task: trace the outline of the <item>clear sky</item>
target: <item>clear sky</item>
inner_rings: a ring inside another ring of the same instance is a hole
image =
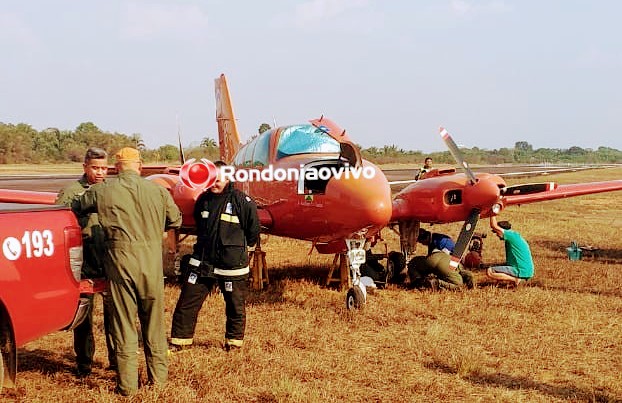
[[[200,0],[121,1],[115,0],[3,0],[0,4],[0,123],[29,123],[39,131],[50,126],[72,131],[79,123],[90,121],[105,131],[142,135],[148,148],[177,143],[177,120],[185,143],[199,142],[204,137],[217,138],[213,78],[226,73],[243,141],[256,133],[260,123],[295,124],[325,115],[347,130],[354,141],[365,147],[395,144],[407,150],[440,151],[445,149],[437,131],[440,124],[446,127],[459,145],[489,149],[514,146],[517,141],[528,141],[534,148],[607,147],[622,149],[622,1],[576,0],[507,1],[497,0],[264,0],[260,1]]]

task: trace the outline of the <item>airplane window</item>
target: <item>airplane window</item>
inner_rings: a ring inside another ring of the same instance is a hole
[[[244,158],[244,166],[248,167],[252,166],[252,159],[253,153],[256,143],[256,139],[255,139],[250,142],[246,144],[246,150]]]
[[[234,160],[234,165],[239,166],[243,164],[244,162],[244,158],[246,151],[247,146],[244,146],[240,148],[236,154]]]
[[[462,202],[462,190],[456,189],[455,190],[451,190],[445,193],[444,199],[446,204],[451,205],[461,204]]]
[[[338,141],[311,125],[299,125],[288,127],[281,132],[278,143],[277,152],[277,158],[282,158],[290,155],[310,153],[330,153],[332,154],[340,152],[340,146]]]
[[[254,150],[253,159],[253,166],[262,165],[267,165],[269,157],[269,145],[271,136],[274,130],[270,130],[261,134],[256,140],[256,145]]]

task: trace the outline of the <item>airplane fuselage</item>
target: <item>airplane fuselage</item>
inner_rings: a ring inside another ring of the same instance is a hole
[[[261,209],[269,213],[273,224],[266,232],[276,235],[324,243],[355,236],[355,234],[366,235],[375,233],[387,224],[391,213],[391,195],[386,177],[378,167],[367,161],[363,161],[362,166],[358,168],[344,166],[338,155],[302,154],[285,158],[272,164],[273,171],[290,172],[300,172],[306,167],[322,168],[342,176],[338,178],[333,175],[327,179],[308,179],[301,177],[284,180],[241,182],[235,185],[252,197]],[[269,168],[262,167],[253,169],[265,170]],[[363,168],[368,175],[363,177]]]

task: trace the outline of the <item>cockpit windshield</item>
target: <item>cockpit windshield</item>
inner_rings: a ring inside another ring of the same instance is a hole
[[[277,159],[297,154],[314,153],[326,153],[335,154],[340,152],[340,143],[319,129],[311,125],[297,125],[288,127],[281,132],[277,148]]]

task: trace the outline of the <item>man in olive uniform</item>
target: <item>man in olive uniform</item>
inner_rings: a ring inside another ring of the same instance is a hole
[[[411,282],[411,286],[421,288],[443,289],[452,290],[458,290],[464,288],[464,282],[461,273],[461,264],[458,269],[450,266],[451,255],[436,249],[428,256],[415,256],[408,264],[408,272]],[[431,274],[435,275],[436,278],[427,277]]]
[[[260,228],[256,205],[253,200],[241,191],[234,188],[232,183],[224,177],[219,169],[214,185],[198,197],[194,209],[194,216],[197,228],[197,240],[187,266],[182,276],[182,289],[173,315],[170,350],[174,352],[192,345],[198,313],[212,285],[216,280],[224,298],[226,314],[226,323],[224,347],[227,351],[242,347],[244,337],[246,320],[245,303],[248,287],[249,267],[247,247],[255,245],[259,236]],[[221,160],[214,163],[219,168],[225,165]]]
[[[82,278],[92,279],[105,277],[102,261],[105,253],[105,242],[104,235],[96,212],[77,217],[82,230],[84,258],[82,269]],[[87,150],[83,165],[84,174],[76,181],[63,188],[56,199],[56,203],[71,206],[72,202],[80,197],[92,184],[104,182],[107,176],[108,162],[106,151],[100,148],[92,147]],[[86,295],[91,301],[91,308],[85,320],[74,329],[74,349],[76,356],[78,377],[88,376],[91,372],[95,346],[93,331],[93,306],[94,294]],[[111,333],[112,308],[109,294],[106,292],[102,294],[104,305],[103,313],[105,336],[108,353],[109,369],[116,369],[116,360],[114,346]]]
[[[163,234],[166,229],[181,227],[182,217],[169,192],[164,188],[140,176],[141,162],[138,150],[127,147],[121,149],[116,155],[116,167],[119,173],[118,177],[92,186],[74,206],[74,210],[86,212],[97,211],[105,234],[108,251],[105,267],[114,308],[112,331],[115,343],[118,368],[117,373],[117,392],[123,395],[131,395],[138,391],[138,372],[137,363],[138,337],[135,320],[138,314],[143,337],[148,379],[150,383],[161,385],[166,382],[168,374],[166,331],[164,325],[164,281],[162,259],[162,248]]]

